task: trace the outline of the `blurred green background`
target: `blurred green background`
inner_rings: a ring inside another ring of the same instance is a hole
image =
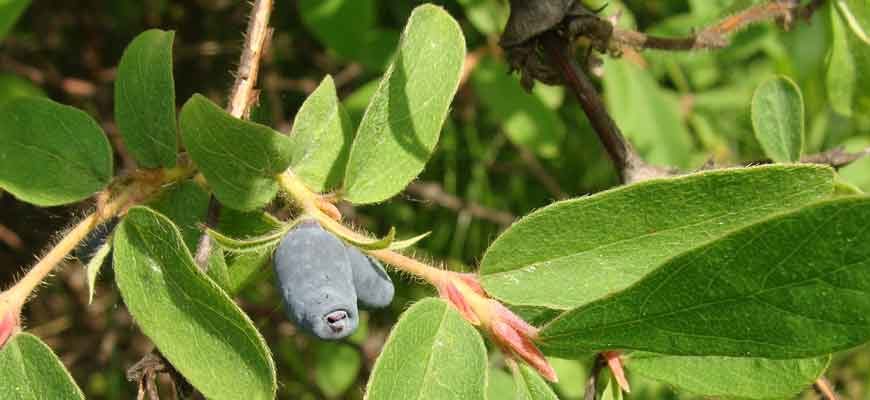
[[[341,209],[355,223],[381,235],[394,225],[403,238],[431,231],[416,254],[443,262],[448,268],[471,271],[491,241],[514,219],[559,199],[590,194],[617,185],[616,175],[575,99],[560,88],[538,84],[530,95],[521,90],[518,77],[508,74],[497,40],[508,14],[507,2],[495,0],[438,1],[460,22],[468,41],[468,79],[460,88],[436,151],[421,177],[401,195],[381,205]],[[773,24],[756,25],[735,35],[726,50],[685,53],[627,51],[621,59],[605,59],[599,83],[613,117],[647,161],[692,170],[711,160],[721,165],[747,163],[765,158],[752,132],[748,105],[758,83],[779,74],[791,77],[801,88],[807,108],[805,153],[815,153],[842,145],[853,151],[870,145],[870,120],[867,99],[857,94],[854,103],[828,91],[828,81],[840,73],[829,61],[835,31],[828,7],[786,33]],[[175,73],[178,104],[197,91],[223,104],[232,81],[249,7],[244,0],[96,0],[38,1],[0,0],[0,44],[0,103],[25,95],[44,95],[87,111],[101,122],[116,147],[119,171],[131,167],[113,123],[113,83],[115,68],[126,44],[141,31],[153,27],[176,30]],[[296,109],[326,74],[331,74],[353,119],[358,122],[398,39],[399,32],[417,1],[363,0],[277,0],[273,16],[275,32],[262,70],[260,103],[252,118],[288,133]],[[137,387],[126,381],[125,370],[151,349],[151,343],[137,331],[109,277],[102,278],[94,303],[89,306],[82,266],[71,260],[25,309],[26,327],[54,348],[90,399],[134,399]],[[360,399],[371,366],[398,315],[416,299],[434,292],[403,276],[394,276],[399,290],[391,308],[367,314],[363,328],[348,341],[327,344],[298,333],[284,317],[271,282],[263,281],[238,299],[271,344],[278,366],[280,399]],[[6,287],[67,226],[92,205],[38,209],[0,193],[0,282]],[[608,1],[604,15],[622,14],[620,24],[664,35],[685,35],[728,14],[745,1],[712,0]],[[870,373],[870,351],[859,350],[837,357],[828,375],[846,399],[870,399],[865,387]],[[566,399],[581,399],[590,360],[552,360],[562,381],[555,388]],[[497,352],[493,351],[490,389],[495,399],[510,398],[512,383]],[[667,387],[634,377],[632,399],[692,398],[672,393]],[[864,190],[870,190],[870,158],[841,170],[844,179]],[[10,16],[24,10],[17,24]],[[855,90],[870,93],[870,83]],[[870,53],[864,44],[857,51]]]

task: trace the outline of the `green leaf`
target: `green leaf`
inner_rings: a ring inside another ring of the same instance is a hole
[[[870,8],[865,0],[836,0],[836,6],[840,15],[855,35],[868,45],[870,45]]]
[[[485,386],[487,378],[487,361],[486,350],[480,334],[449,305],[437,299],[427,298],[416,303],[403,314],[391,333],[376,363],[368,384],[366,400],[416,399],[421,400],[450,399],[472,400],[485,398]]]
[[[377,3],[372,0],[300,0],[299,5],[299,12],[302,20],[305,24],[324,45],[328,50],[333,51],[342,58],[350,60],[355,60],[372,69],[381,70],[387,62],[398,39],[398,33],[392,30],[379,29],[376,24],[377,10]]]
[[[339,236],[343,239],[353,245],[362,249],[369,250],[377,250],[389,248],[394,241],[396,233],[395,227],[391,227],[387,234],[382,238],[367,238],[367,240],[360,240],[355,238],[344,236]],[[341,234],[333,232],[338,235]]]
[[[0,42],[4,39],[19,18],[31,3],[31,0],[2,0],[0,3]]]
[[[516,400],[558,400],[557,396],[549,385],[543,379],[539,374],[523,363],[520,363],[513,371],[514,380],[516,385]]]
[[[204,97],[196,94],[182,108],[180,120],[182,138],[190,156],[200,169],[218,200],[226,206],[244,211],[260,207],[273,199],[277,192],[278,186],[275,176],[289,168],[292,145],[289,138],[265,126],[235,118]]]
[[[223,291],[197,268],[177,229],[169,219],[147,208],[137,207],[130,210],[115,232],[114,240],[116,281],[126,305],[141,329],[157,346],[160,351],[183,376],[208,399],[271,399],[275,397],[276,383],[274,364],[265,342],[249,319]]]
[[[30,80],[11,74],[4,74],[0,73],[0,105],[14,99],[21,97],[44,97],[45,95],[43,91]]]
[[[226,254],[227,269],[229,281],[226,290],[231,294],[236,294],[255,282],[267,278],[273,271],[268,265],[273,249],[269,247],[265,247],[256,252],[240,253],[230,253]],[[225,207],[221,212],[218,225],[218,229],[225,234],[240,238],[254,238],[265,235],[283,227],[284,223],[261,211],[242,212]]]
[[[389,244],[388,248],[391,250],[401,250],[412,247],[422,240],[429,236],[432,232],[426,232],[424,233],[407,239],[395,241]]]
[[[623,400],[623,394],[621,389],[612,374],[607,373],[607,382],[604,389],[599,396],[601,400]]]
[[[616,122],[646,160],[654,164],[689,167],[693,148],[691,138],[679,110],[679,101],[672,95],[661,88],[649,72],[626,60],[606,59],[605,63],[604,82],[604,93],[607,106]]]
[[[634,349],[674,355],[708,355],[781,359],[814,357],[854,347],[870,339],[870,253],[870,197],[840,197],[767,219],[677,256],[626,290],[568,312],[542,328],[539,343],[544,353],[561,356],[607,349]]]
[[[510,75],[504,62],[496,61],[493,57],[486,57],[475,69],[471,77],[471,82],[482,104],[488,108],[492,118],[500,124],[508,138],[517,145],[525,147],[542,157],[551,158],[559,156],[559,147],[565,134],[566,128],[560,116],[540,98],[526,93],[515,78]]]
[[[76,202],[90,196],[105,187],[113,175],[112,150],[106,137],[99,125],[87,114],[75,108],[63,105],[44,98],[24,97],[0,107],[0,164],[0,187],[22,200],[40,206],[53,206]]]
[[[237,239],[224,235],[217,231],[209,228],[205,230],[218,244],[230,252],[239,253],[261,252],[265,249],[274,248],[283,237],[293,226],[288,224],[282,228],[258,237],[249,239]]]
[[[776,360],[757,358],[706,357],[670,356],[651,353],[635,352],[626,358],[626,367],[629,372],[653,379],[695,394],[717,398],[762,399],[792,398],[813,384],[822,374],[827,367],[830,360],[828,356],[810,359]]]
[[[180,230],[188,249],[195,253],[200,238],[203,233],[199,226],[205,221],[208,212],[209,194],[201,187],[193,181],[189,180],[177,184],[164,190],[159,196],[149,202],[147,206],[170,219]]]
[[[752,120],[755,135],[768,157],[774,161],[780,163],[798,162],[802,153],[804,138],[804,105],[800,89],[793,81],[786,77],[782,76],[765,81],[757,89],[753,97],[751,110]]]
[[[127,47],[120,61],[115,86],[115,117],[119,130],[127,149],[141,167],[148,168],[171,167],[175,165],[178,151],[178,141],[176,121],[175,89],[172,68],[172,52],[174,32],[152,29],[139,34]]]
[[[94,295],[96,282],[99,273],[106,259],[112,252],[112,247],[111,240],[107,239],[106,243],[101,246],[93,256],[86,266],[86,272],[89,298],[88,299],[88,304],[92,304]]]
[[[338,397],[349,389],[355,383],[362,366],[362,360],[359,351],[352,346],[342,343],[322,342],[318,343],[314,373],[316,384],[327,397],[332,398]]]
[[[444,9],[432,5],[422,5],[413,11],[406,26],[397,54],[384,76],[364,115],[351,150],[345,176],[345,198],[353,203],[362,204],[379,202],[387,199],[399,192],[422,171],[436,144],[452,98],[457,89],[465,55],[465,42],[460,27]]]
[[[212,248],[207,261],[206,275],[222,289],[230,295],[234,295],[236,293],[232,291],[233,288],[231,282],[224,252],[222,248],[216,246]]]
[[[850,34],[844,21],[832,9],[831,16],[831,26],[832,42],[826,75],[826,83],[829,102],[835,111],[846,116],[850,116],[854,113],[865,113],[870,107],[870,77],[861,72],[870,68],[870,46],[858,40],[855,36]]]
[[[772,213],[795,208],[828,196],[832,193],[833,172],[828,168],[813,166],[765,166],[756,168],[710,171],[676,178],[654,180],[623,187],[582,198],[559,202],[528,215],[505,231],[488,249],[481,263],[482,282],[489,294],[510,304],[541,307],[559,310],[571,309],[628,287],[671,257],[742,226],[752,223]]]
[[[290,169],[311,189],[317,192],[322,192],[338,187],[342,180],[353,135],[350,118],[338,99],[335,86],[331,76],[326,76],[318,87],[305,101],[295,117],[290,136],[292,148]]]
[[[502,369],[500,368],[490,368],[488,373],[487,392],[487,400],[496,400],[511,399],[515,397],[516,393],[515,385],[513,377]]]
[[[27,333],[17,333],[0,350],[0,371],[4,371],[0,380],[0,392],[5,400],[32,400],[55,399],[59,400],[78,399],[84,399],[84,396],[64,366],[50,348],[37,337]]]

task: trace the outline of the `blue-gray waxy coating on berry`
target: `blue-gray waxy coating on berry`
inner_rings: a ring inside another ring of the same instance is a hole
[[[353,279],[359,303],[366,308],[382,308],[388,306],[391,302],[393,298],[395,289],[393,283],[381,264],[377,261],[367,256],[354,246],[347,246],[348,257],[353,273]]]
[[[105,244],[107,239],[119,222],[119,218],[114,218],[96,227],[77,245],[72,254],[84,264],[88,264],[100,248]],[[112,257],[111,252],[105,259],[104,263],[111,263]]]
[[[289,318],[301,328],[322,339],[339,339],[351,335],[357,327],[359,315],[357,307],[357,297],[353,282],[353,277],[344,243],[321,227],[315,222],[311,221],[302,223],[283,237],[275,253],[273,261],[278,288],[284,300],[285,310]]]

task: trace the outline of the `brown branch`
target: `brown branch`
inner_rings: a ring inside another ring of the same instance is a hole
[[[838,147],[821,153],[809,155],[807,155],[801,158],[802,163],[822,164],[830,166],[837,169],[847,166],[854,162],[866,157],[870,156],[870,146],[858,152],[848,152],[842,147]]]
[[[509,226],[516,218],[513,214],[503,211],[493,209],[471,202],[467,202],[460,198],[446,192],[439,184],[432,182],[416,182],[409,185],[406,189],[407,192],[432,202],[440,206],[460,213],[465,212],[477,218],[493,222],[502,226]]]
[[[754,24],[766,22],[773,20],[778,21],[787,29],[791,27],[796,20],[800,19],[808,21],[814,14],[826,1],[822,0],[814,0],[802,7],[797,0],[773,0],[769,2],[754,6],[727,17],[713,25],[702,29],[693,35],[682,37],[661,37],[647,34],[633,30],[614,27],[612,35],[595,37],[596,33],[607,32],[603,29],[589,29],[583,32],[596,40],[605,42],[609,41],[618,47],[631,47],[637,49],[652,49],[672,51],[684,51],[704,49],[717,49],[725,47],[730,43],[727,37]],[[583,22],[588,25],[606,23],[610,23],[603,19]]]
[[[552,32],[548,32],[542,39],[542,43],[550,61],[561,74],[564,86],[570,90],[577,98],[612,162],[622,182],[632,182],[633,171],[641,165],[645,165],[622,134],[615,122],[610,116],[601,98],[596,89],[583,71],[566,51],[561,39]]]
[[[584,400],[597,400],[598,391],[597,390],[599,375],[606,365],[606,359],[599,353],[595,358],[594,363],[587,379]]]
[[[227,111],[236,118],[247,119],[250,108],[256,101],[258,93],[254,88],[256,86],[260,65],[260,61],[266,44],[273,31],[268,27],[272,8],[272,0],[256,0],[253,5],[245,38],[245,42],[236,76],[227,107]]]
[[[814,382],[814,389],[821,395],[823,399],[828,400],[837,400],[839,398],[834,390],[832,385],[828,379],[823,376]]]
[[[248,119],[251,105],[257,101],[259,91],[255,90],[260,67],[260,61],[264,52],[264,48],[272,33],[269,23],[273,4],[271,0],[256,0],[251,10],[244,45],[236,75],[227,106],[227,112],[238,119]],[[212,242],[209,236],[203,233],[199,240],[195,254],[196,260],[200,268],[204,270],[212,248]],[[205,226],[215,226],[221,208],[212,194],[210,198],[209,214]]]

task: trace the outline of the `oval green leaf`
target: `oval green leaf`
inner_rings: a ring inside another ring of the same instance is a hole
[[[767,166],[756,168],[710,171],[677,178],[649,181],[608,191],[587,197],[559,202],[528,215],[505,231],[488,249],[481,263],[482,282],[489,294],[513,305],[539,307],[556,310],[568,310],[628,287],[672,256],[774,213],[798,207],[830,195],[833,190],[833,172],[828,168],[813,166]]]
[[[115,84],[115,117],[119,130],[127,149],[142,168],[171,167],[175,165],[178,151],[178,144],[174,82],[172,68],[172,52],[174,32],[152,29],[139,34],[127,47],[121,59]]]
[[[35,400],[54,399],[61,400],[84,399],[84,396],[64,366],[50,348],[37,337],[27,333],[19,333],[12,337],[0,350],[0,370],[2,374],[0,381],[0,392],[5,400]]]
[[[815,357],[854,347],[870,340],[870,249],[870,197],[842,197],[821,202],[756,223],[675,257],[628,289],[611,296],[567,312],[542,328],[539,343],[546,354],[567,357],[586,353],[591,350],[632,349],[672,355],[750,357],[779,359]]]
[[[752,100],[751,114],[755,135],[766,155],[776,162],[783,163],[798,162],[802,153],[804,137],[804,104],[799,87],[787,77],[781,76],[763,82],[756,90]]]
[[[823,374],[830,360],[829,356],[807,359],[785,360],[775,360],[759,358],[705,357],[671,356],[651,353],[635,352],[626,358],[626,367],[629,372],[643,376],[695,394],[717,398],[755,399],[759,400],[792,398],[810,386]]]
[[[338,187],[343,178],[353,134],[350,118],[338,99],[335,86],[331,76],[326,76],[318,87],[305,101],[295,117],[290,136],[292,147],[290,168],[309,188],[317,192],[322,192]]]
[[[274,399],[276,380],[274,364],[266,344],[250,320],[223,291],[197,268],[177,229],[169,219],[147,208],[137,207],[130,210],[114,234],[114,264],[116,281],[127,307],[142,330],[154,343],[171,364],[195,387],[209,399]]]
[[[386,200],[402,190],[420,173],[435,147],[452,99],[457,90],[465,54],[465,41],[458,23],[442,8],[424,4],[413,11],[406,26],[396,55],[368,106],[351,149],[344,182],[344,193],[347,200],[359,204],[374,203]]]
[[[262,206],[274,198],[279,188],[275,176],[287,169],[289,165],[292,145],[288,137],[265,126],[235,118],[201,95],[195,94],[182,108],[180,122],[183,141],[191,158],[197,165],[217,198],[224,205],[241,210],[250,210]]]
[[[0,163],[0,187],[26,202],[40,206],[55,206],[79,201],[104,188],[113,177],[112,150],[107,138],[96,121],[83,111],[42,98],[25,96],[0,107]]]
[[[449,305],[439,299],[427,298],[416,303],[407,310],[394,327],[376,364],[368,384],[365,400],[389,400],[398,399],[441,400],[446,399],[465,400],[486,399],[487,363],[486,349],[480,334]]]

